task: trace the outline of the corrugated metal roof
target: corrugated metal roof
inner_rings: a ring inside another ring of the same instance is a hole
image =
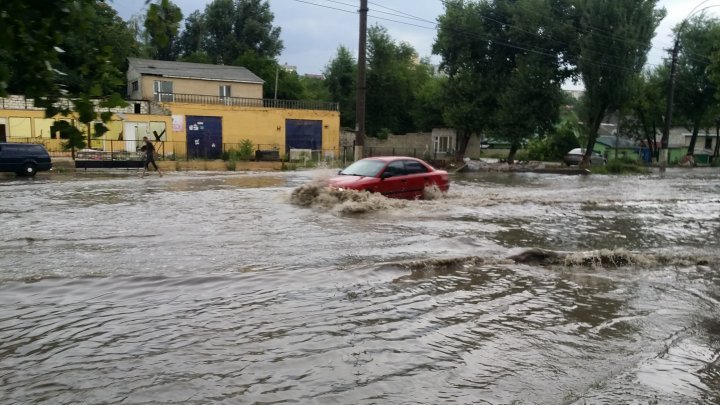
[[[129,66],[141,74],[179,78],[190,78],[195,79],[264,84],[264,81],[245,67],[182,62],[154,60],[135,58],[128,58]]]
[[[629,138],[623,137],[618,137],[605,135],[603,136],[597,136],[597,143],[600,143],[610,147],[615,147],[617,141],[617,147],[622,148],[632,148],[637,147],[637,142]]]

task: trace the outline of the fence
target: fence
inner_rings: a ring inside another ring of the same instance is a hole
[[[283,100],[235,97],[226,97],[194,94],[172,93],[155,93],[155,101],[174,103],[209,104],[214,104],[245,107],[274,108],[312,110],[339,111],[339,103],[303,100]]]
[[[250,152],[250,160],[255,160],[258,156],[262,160],[276,160],[273,156],[285,161],[306,162],[339,161],[344,164],[354,160],[355,146],[340,146],[335,148],[321,149],[289,149],[283,144],[263,144],[223,143],[215,147],[205,145],[190,145],[185,141],[160,141],[154,143],[158,160],[224,159],[237,158],[244,153]],[[90,148],[83,150],[90,153],[80,154],[78,158],[86,158],[91,155],[93,159],[124,160],[139,158],[139,151],[143,144],[143,140],[111,140],[98,138],[91,140]],[[433,162],[451,161],[454,155],[438,152],[432,152],[424,148],[404,148],[364,147],[365,157],[382,156],[410,156]],[[71,157],[73,152],[65,148],[63,139],[37,138],[14,138],[8,138],[8,142],[29,143],[42,143],[53,157]],[[92,153],[88,149],[98,152],[103,153]]]

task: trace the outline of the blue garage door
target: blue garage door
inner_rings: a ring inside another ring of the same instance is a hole
[[[322,121],[316,120],[300,120],[286,119],[286,149],[305,149],[318,150],[322,148]]]
[[[190,158],[220,159],[222,150],[222,124],[221,117],[195,116],[187,116],[186,119],[187,132],[188,154]]]

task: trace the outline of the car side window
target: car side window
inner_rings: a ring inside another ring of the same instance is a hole
[[[410,160],[405,160],[404,163],[407,174],[411,174],[424,173],[428,172],[428,169],[423,165],[419,162]]]
[[[387,177],[391,177],[403,175],[405,174],[405,169],[404,165],[402,161],[394,161],[394,162],[389,163],[384,172],[384,176]]]

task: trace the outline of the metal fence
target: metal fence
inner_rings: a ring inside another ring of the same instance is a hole
[[[335,102],[329,102],[302,100],[283,100],[254,98],[232,97],[226,97],[194,94],[172,93],[155,93],[155,101],[174,103],[208,104],[247,107],[272,108],[311,110],[339,111],[339,103]]]
[[[279,160],[297,162],[307,162],[338,161],[345,164],[354,160],[355,146],[340,146],[335,148],[321,149],[292,149],[283,144],[252,144],[249,157],[242,154],[247,155],[249,145],[241,143],[224,143],[215,147],[204,145],[189,145],[184,141],[158,141],[153,143],[159,160],[221,159],[225,160],[242,158],[252,160]],[[84,158],[118,160],[138,159],[140,155],[140,149],[143,145],[143,140],[111,140],[99,138],[91,140],[91,146],[83,151],[75,150],[76,158]],[[424,148],[408,148],[364,147],[365,157],[384,156],[407,156],[419,158],[432,162],[440,162],[452,160],[454,156],[450,154],[430,151]],[[37,138],[23,138],[11,137],[8,142],[33,143],[43,144],[52,157],[73,157],[73,152],[65,147],[65,141],[61,139]]]

